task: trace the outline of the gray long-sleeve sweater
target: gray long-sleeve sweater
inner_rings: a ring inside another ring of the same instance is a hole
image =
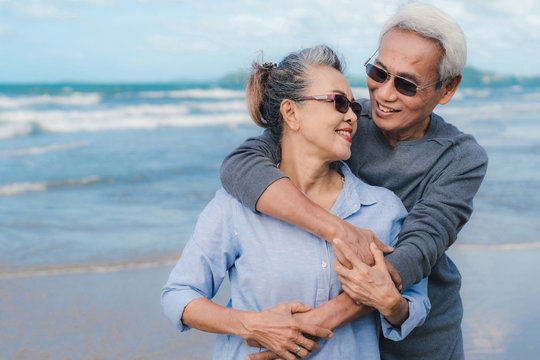
[[[461,333],[462,306],[460,296],[461,277],[455,264],[444,253],[456,239],[458,232],[468,220],[472,212],[473,199],[485,175],[487,167],[487,154],[471,135],[464,134],[435,114],[431,114],[431,121],[425,136],[418,140],[400,142],[393,148],[371,119],[371,108],[368,100],[362,100],[363,114],[358,121],[358,130],[353,140],[352,155],[348,162],[352,172],[369,184],[388,188],[398,195],[409,212],[400,234],[398,245],[393,253],[386,257],[399,273],[405,288],[428,276],[428,291],[432,309],[423,326],[417,328],[402,342],[393,342],[381,337],[381,355],[383,359],[463,359],[463,348]],[[280,148],[278,143],[266,130],[261,137],[249,139],[226,158],[221,169],[221,178],[224,188],[243,203],[253,209],[259,197],[270,184],[285,176],[276,166],[280,159]]]

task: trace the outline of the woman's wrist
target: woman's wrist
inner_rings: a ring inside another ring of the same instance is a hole
[[[253,333],[253,329],[254,319],[255,312],[230,309],[231,310],[230,315],[231,322],[233,325],[230,334],[246,339],[251,337]]]
[[[385,318],[388,322],[394,326],[399,327],[408,318],[409,314],[409,305],[407,299],[402,296],[398,293],[399,296],[392,298],[385,306],[378,310]]]

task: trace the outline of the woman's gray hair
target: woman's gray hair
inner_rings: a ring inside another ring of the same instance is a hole
[[[271,63],[260,64],[255,61],[252,65],[252,72],[249,78],[246,89],[246,99],[249,113],[254,122],[261,127],[268,128],[274,136],[281,137],[283,123],[281,119],[280,107],[283,100],[288,99],[295,100],[305,95],[304,91],[309,84],[307,71],[310,66],[326,65],[342,72],[342,63],[337,54],[329,47],[325,45],[321,45],[291,53],[282,60],[278,65]]]
[[[439,66],[439,88],[446,82],[455,77],[461,74],[465,66],[467,55],[466,39],[462,30],[455,20],[439,9],[430,5],[418,3],[409,3],[403,7],[391,18],[386,23],[383,27],[380,34],[379,42],[379,46],[384,35],[389,31],[396,28],[414,32],[426,38],[435,40],[440,44],[443,54]]]

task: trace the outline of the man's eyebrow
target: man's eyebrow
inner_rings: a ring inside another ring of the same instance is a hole
[[[394,75],[396,75],[403,78],[411,80],[416,83],[418,83],[419,80],[418,79],[415,75],[407,73],[398,73]],[[375,64],[381,67],[387,71],[389,70],[387,68],[379,59],[375,60]]]

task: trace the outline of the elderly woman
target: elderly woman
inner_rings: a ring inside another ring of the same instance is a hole
[[[425,280],[401,293],[396,288],[385,266],[382,251],[372,248],[377,264],[370,270],[376,273],[379,282],[371,294],[367,288],[366,298],[377,311],[351,321],[331,331],[312,325],[302,325],[292,316],[345,296],[332,265],[336,258],[329,243],[299,228],[263,214],[253,212],[221,189],[203,211],[192,235],[162,292],[162,303],[165,313],[181,331],[193,328],[218,334],[214,351],[214,359],[242,359],[255,350],[244,343],[255,341],[284,359],[291,360],[311,356],[320,359],[379,359],[378,341],[381,325],[384,336],[399,341],[425,319],[430,307]],[[342,73],[341,64],[335,53],[325,45],[289,54],[280,64],[254,64],[247,88],[247,101],[250,114],[255,123],[268,129],[281,142],[281,158],[280,169],[315,203],[358,227],[371,229],[384,244],[394,245],[406,212],[400,200],[389,190],[367,185],[354,176],[343,161],[351,156],[351,145],[361,107],[353,98],[351,88]],[[231,284],[231,298],[226,308],[210,301],[227,274]],[[317,345],[312,336],[323,338]]]

